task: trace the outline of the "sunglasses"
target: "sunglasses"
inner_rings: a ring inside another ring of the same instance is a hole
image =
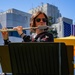
[[[38,18],[34,21],[39,22],[42,20],[43,22],[47,22],[47,19],[45,18]]]

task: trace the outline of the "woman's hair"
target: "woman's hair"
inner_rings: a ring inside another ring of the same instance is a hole
[[[45,17],[47,21],[46,20],[46,25],[48,25],[48,19],[47,15],[43,12],[41,11],[37,11],[39,12],[34,13],[30,19],[30,27],[36,27],[35,20],[40,14],[44,14]],[[34,31],[35,33],[35,29],[31,29],[31,33],[32,32]]]

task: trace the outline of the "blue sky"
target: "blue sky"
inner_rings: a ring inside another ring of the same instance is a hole
[[[75,5],[75,0],[0,0],[0,11],[5,11],[11,8],[14,8],[25,12],[29,12],[27,11],[33,7],[34,8],[41,5],[42,1],[44,3],[42,4],[50,3],[48,4],[52,4],[56,6],[57,6],[60,11],[60,12],[64,18],[65,17],[66,17],[74,20],[72,21],[75,22],[75,7],[74,9]]]

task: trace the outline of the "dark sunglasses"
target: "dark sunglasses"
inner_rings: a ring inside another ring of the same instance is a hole
[[[47,19],[45,18],[38,18],[34,21],[39,22],[42,20],[43,22],[47,22]]]

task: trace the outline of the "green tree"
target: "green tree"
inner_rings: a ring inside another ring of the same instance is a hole
[[[53,19],[50,15],[48,18],[48,25],[51,26],[52,24],[52,19]]]
[[[48,31],[53,34],[54,38],[57,38],[57,29],[56,28],[54,29],[49,29]],[[52,21],[53,18],[50,16],[48,18],[48,26],[52,26],[53,22]]]

